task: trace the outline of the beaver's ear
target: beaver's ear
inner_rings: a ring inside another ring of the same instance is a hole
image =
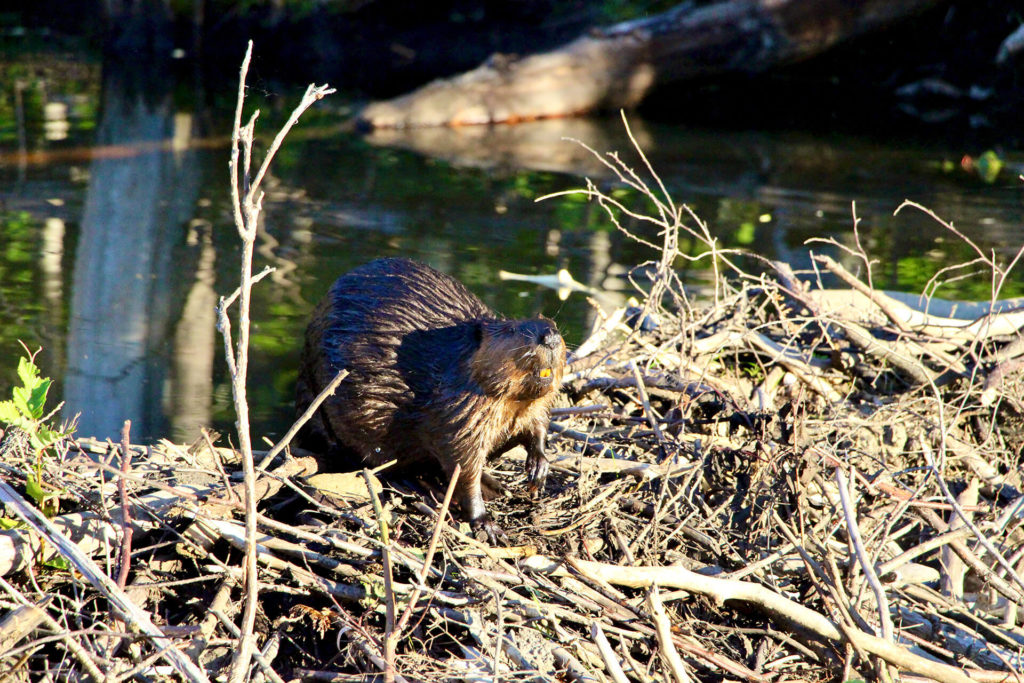
[[[484,334],[483,323],[484,322],[479,321],[472,323],[472,330],[474,342],[478,345],[482,343],[483,338]]]

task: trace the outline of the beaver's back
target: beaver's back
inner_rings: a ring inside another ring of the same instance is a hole
[[[297,391],[298,408],[301,412],[342,368],[350,373],[321,409],[321,417],[310,424],[311,440],[321,446],[332,445],[354,450],[364,460],[375,464],[392,459],[415,461],[423,457],[420,435],[431,403],[443,400],[469,376],[465,365],[478,346],[474,321],[496,318],[494,313],[458,281],[425,265],[407,259],[389,258],[370,262],[339,278],[314,312],[307,334]]]
[[[332,333],[361,335],[369,333],[400,335],[411,331],[433,329],[476,319],[498,317],[459,281],[424,264],[404,258],[384,258],[363,265],[341,277],[333,284],[321,306],[326,306],[330,311]]]

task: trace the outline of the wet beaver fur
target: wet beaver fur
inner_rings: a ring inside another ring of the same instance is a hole
[[[542,489],[549,469],[544,453],[550,406],[561,384],[566,347],[554,324],[548,319],[507,320],[498,316],[458,281],[420,262],[390,257],[368,263],[340,277],[317,307],[308,327],[297,387],[297,414],[301,414],[342,368],[350,372],[310,422],[301,443],[327,448],[331,458],[344,459],[343,451],[353,452],[367,464],[378,465],[395,459],[400,466],[422,464],[425,459],[435,459],[450,478],[456,464],[462,465],[455,496],[474,529],[483,529],[492,540],[503,533],[486,513],[481,484],[484,462],[519,444],[525,447],[531,489]]]

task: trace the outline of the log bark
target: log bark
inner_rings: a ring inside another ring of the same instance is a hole
[[[655,16],[593,31],[556,50],[519,59],[513,56],[495,55],[474,70],[450,79],[438,80],[399,98],[370,104],[359,117],[364,126],[380,128],[507,123],[580,114],[596,110],[634,107],[653,89],[672,82],[732,73],[758,73],[816,55],[843,41],[876,30],[940,4],[945,0],[729,0],[695,9],[686,4]]]

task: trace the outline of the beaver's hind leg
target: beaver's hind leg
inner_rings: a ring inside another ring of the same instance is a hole
[[[464,518],[469,521],[474,532],[483,532],[492,544],[497,544],[508,537],[501,528],[489,515],[484,502],[482,480],[484,474],[482,469],[485,458],[479,454],[443,458],[436,458],[441,464],[450,480],[454,473],[455,462],[462,465],[455,491],[455,496],[461,508]],[[489,482],[494,483],[493,479],[488,476]]]
[[[481,474],[481,483],[482,495],[485,501],[490,501],[503,496],[505,493],[505,488],[499,480],[484,470]]]

